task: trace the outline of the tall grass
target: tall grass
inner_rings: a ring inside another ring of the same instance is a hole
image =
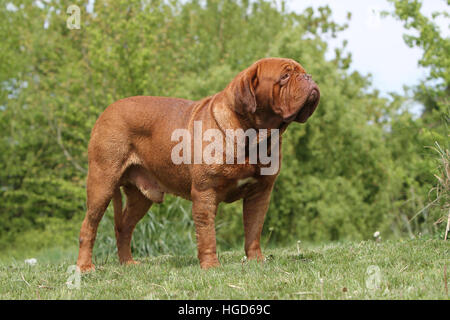
[[[444,239],[447,240],[448,235],[450,227],[450,151],[447,149],[444,150],[436,141],[435,143],[435,147],[431,148],[439,154],[438,162],[439,162],[438,168],[439,174],[434,175],[437,180],[437,185],[431,190],[435,192],[436,196],[435,200],[433,202],[442,209],[443,215],[436,223],[437,224],[447,220],[447,222]]]
[[[142,220],[138,223],[134,231],[131,246],[133,255],[138,257],[155,256],[165,254],[177,255],[194,254],[196,249],[195,233],[195,229],[191,214],[191,203],[183,199],[169,196],[163,204],[153,205]],[[112,208],[109,208],[102,221],[99,229],[94,254],[95,259],[102,259],[107,260],[111,255],[116,255],[116,242],[114,232],[114,222]]]
[[[441,147],[437,141],[434,146],[429,148],[433,150],[438,154],[437,161],[437,174],[433,174],[437,180],[435,186],[430,189],[429,196],[430,200],[426,206],[425,206],[410,219],[409,222],[415,219],[420,215],[426,215],[429,210],[433,208],[439,210],[441,216],[434,223],[435,229],[440,223],[447,222],[445,230],[439,237],[447,240],[450,226],[450,151]]]

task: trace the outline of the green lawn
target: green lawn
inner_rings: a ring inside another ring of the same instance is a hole
[[[119,266],[116,257],[109,257],[108,261],[97,261],[97,272],[81,275],[80,288],[69,289],[66,282],[70,275],[67,270],[74,262],[75,252],[64,252],[55,258],[55,251],[48,252],[51,258],[39,257],[35,266],[26,265],[23,261],[3,262],[0,267],[0,299],[448,299],[444,279],[444,265],[450,262],[449,242],[438,240],[415,240],[411,241],[390,241],[378,243],[372,241],[340,243],[321,245],[305,245],[265,250],[266,263],[246,262],[243,258],[243,250],[220,252],[221,267],[206,271],[200,269],[195,256],[164,256],[140,258],[141,264],[134,266]]]

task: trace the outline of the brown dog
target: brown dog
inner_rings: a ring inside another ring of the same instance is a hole
[[[88,150],[89,168],[87,183],[87,212],[81,228],[79,254],[77,264],[81,271],[93,270],[92,253],[98,225],[109,203],[113,198],[115,230],[120,263],[130,264],[135,263],[131,255],[130,242],[135,225],[143,217],[154,202],[161,203],[165,192],[193,201],[192,212],[196,230],[199,260],[202,268],[218,266],[219,262],[216,255],[215,218],[217,207],[220,202],[232,202],[243,198],[243,213],[245,236],[245,253],[249,259],[263,259],[260,247],[260,237],[274,182],[279,172],[279,167],[274,174],[264,175],[260,172],[268,164],[250,162],[248,157],[251,141],[246,139],[243,147],[246,151],[244,163],[225,164],[215,163],[209,164],[196,162],[175,164],[171,155],[177,142],[172,140],[175,129],[186,129],[195,136],[194,122],[202,124],[202,132],[208,129],[216,129],[223,133],[231,129],[270,129],[266,135],[266,142],[271,139],[272,129],[278,129],[281,134],[292,121],[303,123],[311,116],[318,104],[320,95],[318,87],[299,63],[289,59],[267,58],[258,61],[242,72],[221,92],[196,102],[174,98],[141,96],[122,99],[109,106],[98,119],[92,131]],[[126,207],[122,212],[121,186],[126,194]],[[200,146],[204,148],[204,141],[200,141]],[[191,160],[193,156],[187,155],[186,159]],[[257,144],[262,141],[258,136]],[[277,160],[281,160],[281,153]]]

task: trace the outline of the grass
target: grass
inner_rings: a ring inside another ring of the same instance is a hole
[[[0,299],[448,299],[444,281],[444,265],[449,262],[449,243],[441,240],[404,240],[378,243],[374,241],[335,243],[323,245],[306,245],[264,250],[267,258],[265,264],[243,260],[243,250],[220,252],[221,267],[205,271],[200,269],[196,258],[192,255],[178,256],[168,255],[140,258],[141,264],[134,266],[120,266],[115,256],[97,262],[97,272],[82,275],[79,289],[69,289],[66,283],[70,275],[67,270],[75,262],[75,252],[52,250],[48,252],[48,257],[40,256],[36,265],[30,266],[21,261],[0,263]]]

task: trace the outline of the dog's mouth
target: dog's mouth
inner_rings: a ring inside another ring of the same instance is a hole
[[[288,124],[295,120],[298,115],[300,111],[298,112],[297,112],[289,116],[284,118],[283,121],[283,123],[287,123]]]
[[[295,116],[294,121],[302,123],[305,123],[308,118],[310,117],[317,107],[320,99],[320,93],[318,89],[314,88],[315,89],[312,89],[305,103],[298,113]]]
[[[280,128],[286,128],[289,124],[293,122],[293,121],[301,123],[305,123],[309,117],[313,114],[319,103],[320,97],[320,91],[318,87],[315,82],[311,81],[311,88],[309,94],[305,100],[298,102],[300,104],[300,108],[295,112],[283,118]]]

